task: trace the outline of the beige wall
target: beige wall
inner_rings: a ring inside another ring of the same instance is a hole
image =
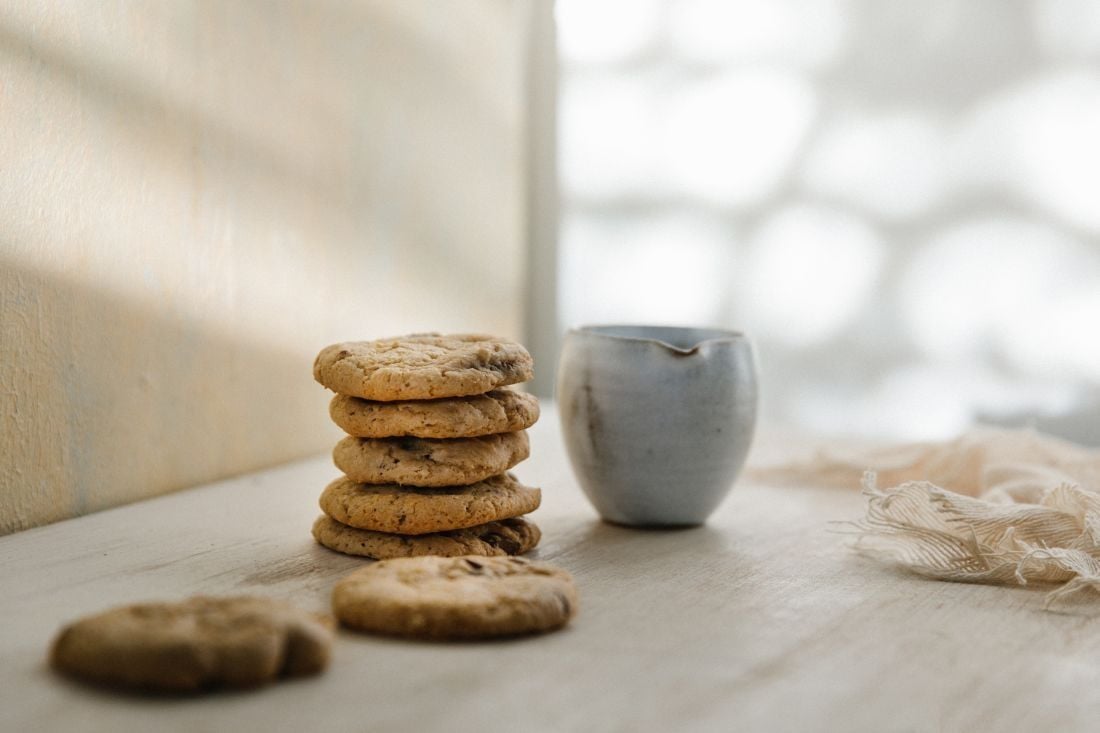
[[[312,356],[328,342],[426,329],[481,330],[519,336],[522,254],[522,8],[503,1],[272,2],[179,0],[168,3],[105,1],[60,4],[18,0],[0,6],[0,213],[0,534],[327,450],[337,434],[327,421],[325,392],[311,379]]]

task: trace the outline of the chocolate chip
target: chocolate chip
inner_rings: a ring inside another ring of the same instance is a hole
[[[402,450],[411,452],[419,450],[423,450],[424,446],[421,440],[417,438],[407,436],[401,438],[397,443]]]
[[[500,549],[511,556],[521,550],[521,544],[516,538],[494,533],[490,533],[483,536],[483,540],[492,546]]]

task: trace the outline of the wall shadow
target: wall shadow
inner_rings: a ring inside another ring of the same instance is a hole
[[[173,10],[149,8],[127,27],[103,29],[90,21],[87,34],[59,31],[60,21],[32,30],[13,19],[0,20],[0,62],[36,85],[33,99],[14,95],[10,103],[36,106],[47,127],[70,122],[55,115],[58,99],[79,110],[82,122],[123,132],[97,142],[143,174],[153,174],[200,204],[216,191],[215,200],[230,200],[257,219],[294,218],[297,231],[310,231],[318,220],[334,233],[325,239],[325,253],[346,258],[366,272],[421,273],[438,290],[453,289],[456,282],[492,292],[507,278],[514,285],[520,273],[500,271],[521,265],[518,247],[521,217],[520,121],[522,104],[518,53],[515,69],[481,68],[463,62],[473,45],[426,11],[409,12],[400,5],[319,2],[300,7],[245,2],[180,5]],[[473,29],[476,20],[497,20],[479,33],[484,48],[518,48],[500,14],[470,10],[444,14]],[[114,36],[140,30],[165,48],[153,53],[134,48],[103,47]],[[493,75],[517,77],[515,88],[502,93]],[[77,28],[84,21],[74,13],[64,21]],[[38,140],[20,143],[37,148]]]
[[[0,260],[0,328],[3,356],[0,371],[0,535],[258,469],[324,451],[334,443],[338,432],[327,420],[327,393],[312,380],[312,344],[267,344],[236,335],[72,281]]]

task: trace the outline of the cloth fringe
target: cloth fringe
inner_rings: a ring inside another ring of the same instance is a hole
[[[929,482],[915,481],[884,490],[877,488],[875,474],[869,471],[863,479],[863,494],[867,501],[866,516],[853,524],[859,533],[854,549],[866,556],[901,566],[922,575],[946,581],[980,583],[1027,585],[1030,581],[1064,584],[1047,595],[1046,606],[1085,589],[1100,591],[1100,495],[1071,484],[1062,484],[1046,492],[1036,504],[998,504],[948,491]]]
[[[867,509],[864,518],[851,524],[858,535],[854,548],[863,555],[945,581],[1017,585],[1039,582],[1061,584],[1046,596],[1045,608],[1088,589],[1100,596],[1100,460],[1100,453],[1032,431],[981,428],[950,442],[912,444],[859,453],[824,451],[808,462],[755,471],[754,479],[790,483],[861,486]]]

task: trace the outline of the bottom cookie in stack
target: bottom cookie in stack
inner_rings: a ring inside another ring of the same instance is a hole
[[[541,532],[535,524],[518,517],[457,530],[419,535],[402,535],[364,530],[344,525],[322,514],[315,522],[312,531],[315,538],[321,545],[342,553],[376,559],[386,559],[432,555],[450,557],[466,555],[493,556],[520,555],[534,548],[541,538]]]
[[[376,559],[430,555],[452,556],[467,555],[516,555],[525,553],[537,545],[541,535],[537,526],[521,516],[537,509],[541,501],[540,489],[523,486],[510,474],[503,474],[466,486],[428,488],[383,484],[359,484],[343,476],[329,484],[321,495],[320,504],[324,514],[313,524],[313,535],[320,544],[334,551]]]

